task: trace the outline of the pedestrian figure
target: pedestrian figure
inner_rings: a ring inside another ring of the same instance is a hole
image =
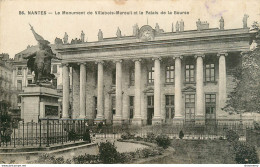
[[[183,131],[181,130],[179,133],[179,138],[182,139],[183,139],[184,135]]]

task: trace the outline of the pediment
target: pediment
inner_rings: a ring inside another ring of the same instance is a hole
[[[184,92],[196,92],[196,88],[193,86],[188,86],[184,88],[181,90]]]
[[[116,94],[116,89],[117,88],[113,87],[108,91],[108,94]],[[124,91],[122,91],[122,94],[124,94]]]
[[[147,88],[142,92],[147,93],[154,93],[154,88],[153,87],[149,87]]]
[[[108,92],[108,94],[116,94],[116,88],[111,88]]]

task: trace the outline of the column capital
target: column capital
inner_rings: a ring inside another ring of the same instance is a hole
[[[221,52],[217,53],[217,55],[218,57],[223,56],[227,57],[226,56],[229,54],[226,52]]]
[[[163,59],[160,57],[153,57],[152,60],[157,60],[161,61]]]
[[[69,67],[69,63],[63,63],[60,65]]]
[[[122,60],[120,59],[116,60],[113,60],[114,63],[122,63]]]
[[[80,64],[86,65],[86,62],[78,62],[77,65],[82,65]]]
[[[136,59],[131,60],[134,62],[137,61],[141,62],[143,60],[141,59],[136,58]]]
[[[96,63],[94,64],[102,64],[103,66],[104,62],[103,60],[98,60],[94,62]]]
[[[194,57],[196,58],[200,57],[205,58],[205,54],[201,53],[197,53],[199,54],[195,54]]]
[[[183,59],[183,56],[181,55],[176,55],[172,58],[175,60],[177,58]]]

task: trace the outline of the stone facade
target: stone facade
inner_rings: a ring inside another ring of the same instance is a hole
[[[13,110],[15,107],[15,98],[16,93],[13,89],[12,84],[13,83],[12,78],[13,69],[12,66],[13,59],[10,59],[8,54],[0,54],[0,100],[1,104],[4,103],[8,103],[8,109],[10,106]]]
[[[202,124],[216,121],[218,119],[227,119],[231,118],[222,109],[225,105],[228,93],[232,91],[235,85],[233,81],[232,74],[233,69],[240,65],[240,52],[249,50],[250,33],[248,28],[227,30],[213,29],[206,28],[195,31],[169,32],[155,33],[154,29],[148,25],[146,25],[140,28],[139,36],[128,36],[120,38],[105,38],[96,42],[88,42],[83,44],[63,45],[59,45],[54,50],[62,57],[63,71],[67,71],[69,66],[73,68],[72,79],[73,104],[72,119],[86,119],[116,124],[129,123],[146,125],[147,124],[176,123],[181,122]],[[63,82],[63,116],[69,115],[67,106],[69,99],[68,95],[64,92],[68,92],[68,83]],[[69,74],[65,74],[62,79],[65,81]]]

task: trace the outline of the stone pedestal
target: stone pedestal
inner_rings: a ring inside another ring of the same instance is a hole
[[[21,104],[21,118],[24,119],[24,122],[29,122],[33,121],[34,122],[38,122],[38,119],[44,119],[48,118],[53,119],[59,119],[60,117],[60,107],[58,103],[58,99],[62,96],[58,94],[56,89],[34,85],[35,86],[29,86],[24,89],[24,92],[20,93],[19,96],[21,96],[22,101]]]

